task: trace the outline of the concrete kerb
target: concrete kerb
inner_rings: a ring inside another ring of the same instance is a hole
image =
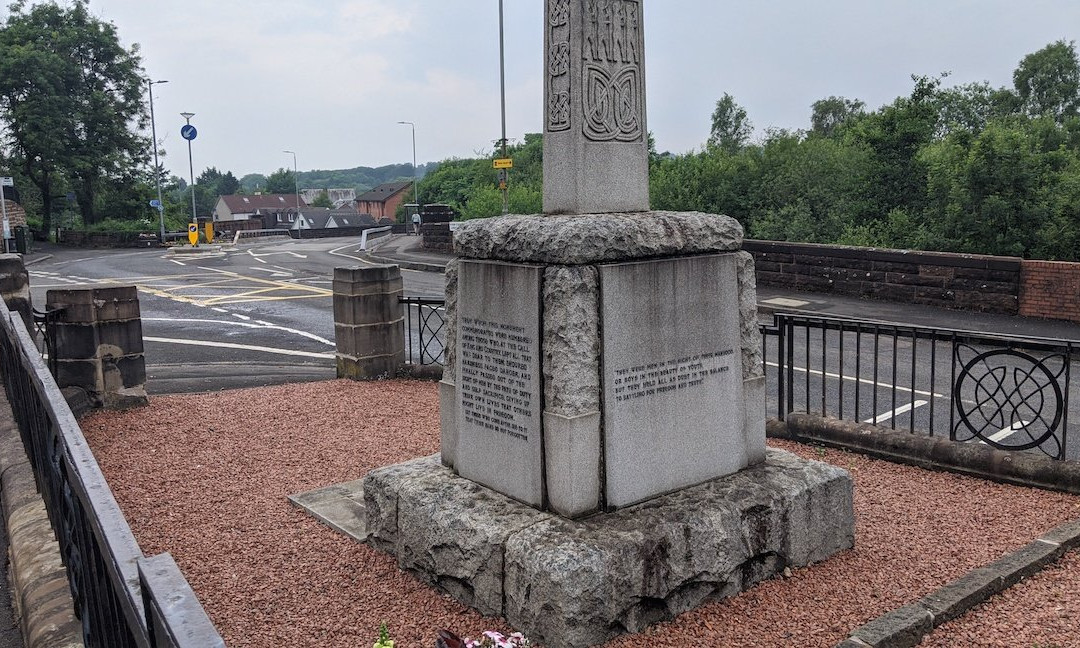
[[[24,255],[23,260],[24,268],[47,260],[53,258],[54,255],[50,254],[46,254],[42,255],[33,257],[35,258],[27,259]]]
[[[852,631],[848,639],[838,644],[837,648],[873,647],[878,648],[905,648],[918,645],[927,634],[942,624],[958,617],[1019,582],[1037,573],[1080,545],[1080,520],[1074,520],[1061,525],[1020,549],[1010,553],[984,567],[977,568],[911,604],[893,610]]]
[[[374,255],[369,252],[365,254],[366,258],[373,262],[392,265],[396,265],[403,269],[413,270],[427,272],[441,273],[445,272],[445,265],[426,263],[393,258]]]
[[[13,591],[12,599],[25,647],[30,648],[70,648],[83,646],[81,623],[77,619],[59,547],[49,521],[43,500],[37,490],[32,470],[6,400],[0,394],[0,411],[7,410],[8,418],[0,423],[0,443],[6,450],[0,454],[0,496],[3,502],[4,520],[9,539],[10,585]]]

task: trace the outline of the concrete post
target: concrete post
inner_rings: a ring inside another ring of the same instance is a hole
[[[399,267],[394,265],[335,269],[333,286],[334,294],[334,313],[338,376],[358,380],[369,380],[393,377],[404,364],[404,311],[399,299],[403,293],[403,285]]]
[[[16,311],[20,314],[28,331],[33,332],[32,305],[29,284],[28,273],[24,266],[21,256],[17,254],[0,254],[0,295],[9,310]]]
[[[54,339],[57,365],[56,381],[60,388],[78,387],[86,391],[91,403],[96,407],[122,409],[148,404],[145,389],[146,375],[140,311],[137,290],[134,286],[121,287],[53,290],[47,291],[47,306],[49,310],[63,308],[50,325]]]

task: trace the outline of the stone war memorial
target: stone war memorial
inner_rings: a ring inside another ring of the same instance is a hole
[[[723,215],[649,211],[642,0],[545,0],[544,214],[507,216],[465,223],[454,234],[455,261],[448,268],[446,369],[440,387],[441,455],[374,470],[363,479],[369,543],[395,556],[400,566],[484,614],[502,616],[515,628],[551,648],[590,646],[677,615],[712,600],[733,595],[790,567],[805,566],[854,545],[852,481],[844,470],[765,446],[765,386],[752,257],[741,249],[742,227]]]

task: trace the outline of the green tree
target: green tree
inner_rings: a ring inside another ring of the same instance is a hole
[[[310,203],[310,206],[322,208],[330,208],[334,205],[329,198],[328,191],[324,189],[318,195],[314,201]]]
[[[753,132],[753,126],[748,117],[746,110],[735,102],[734,98],[726,92],[721,99],[717,101],[711,120],[711,128],[708,143],[709,148],[714,148],[729,152],[737,151],[748,143]]]
[[[265,193],[276,194],[288,194],[295,193],[296,189],[296,177],[293,171],[282,168],[280,168],[266,177]]]
[[[831,136],[838,127],[853,117],[864,113],[865,103],[859,100],[850,100],[843,97],[832,96],[816,101],[812,104],[811,127],[811,132],[826,137]]]
[[[1008,88],[994,88],[986,81],[966,84],[938,91],[934,99],[938,115],[937,137],[943,137],[958,129],[963,129],[973,133],[981,131],[990,120],[1018,113],[1022,103],[1019,97]]]
[[[127,50],[121,45],[114,25],[94,18],[84,0],[61,5],[54,2],[31,5],[21,0],[11,5],[11,11],[0,33],[0,119],[6,124],[9,141],[22,155],[25,173],[43,195],[42,216],[46,228],[51,224],[53,197],[62,183],[75,192],[84,221],[91,224],[101,219],[103,213],[117,208],[115,201],[105,202],[106,197],[134,200],[138,191],[134,169],[146,164],[147,143],[136,131],[146,120],[143,98],[143,74],[137,46]]]
[[[1067,117],[1076,116],[1080,110],[1080,65],[1074,43],[1060,40],[1024,57],[1013,74],[1014,86],[1028,113],[1032,116],[1050,115],[1060,123]]]

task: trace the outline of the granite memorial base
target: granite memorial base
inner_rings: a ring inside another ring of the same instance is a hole
[[[528,506],[455,474],[433,456],[371,471],[363,481],[370,544],[395,556],[400,567],[484,614],[504,617],[511,626],[550,648],[578,648],[598,644],[624,633],[634,633],[712,600],[732,596],[791,567],[806,566],[854,546],[852,483],[847,471],[770,448],[764,461],[745,470],[616,511],[574,521]]]
[[[446,364],[440,389],[442,463],[460,475],[537,508],[573,519],[622,508],[744,469],[764,460],[764,377],[751,256],[739,250],[743,234],[740,224],[727,216],[698,213],[646,212],[579,216],[511,216],[464,224],[454,235],[459,258],[447,267]]]

